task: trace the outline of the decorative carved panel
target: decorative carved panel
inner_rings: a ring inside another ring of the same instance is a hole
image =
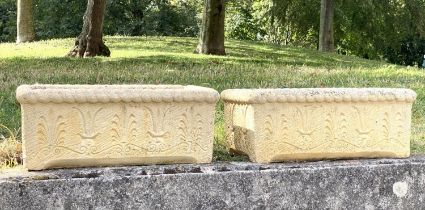
[[[23,120],[24,166],[31,170],[39,170],[49,168],[90,166],[123,165],[178,163],[209,163],[212,158],[214,115],[215,104],[219,97],[217,92],[211,89],[191,86],[91,86],[36,85],[18,87],[17,97],[22,106]]]
[[[370,157],[408,157],[410,153],[411,108],[416,96],[412,90],[402,89],[259,89],[255,90],[227,90],[222,93],[222,98],[225,102],[226,118],[226,131],[227,141],[230,149],[248,154],[254,162],[275,162],[289,160],[299,160]],[[249,114],[240,110],[244,110],[246,106],[251,107],[253,113]],[[249,148],[243,145],[250,145]]]

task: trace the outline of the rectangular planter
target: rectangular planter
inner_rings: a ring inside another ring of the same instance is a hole
[[[407,89],[346,89],[331,88],[327,89],[240,89],[225,90],[221,93],[221,97],[225,104],[226,140],[231,151],[244,153],[248,155],[252,161],[263,163],[291,160],[307,160],[357,158],[391,157],[398,158],[409,157],[410,151],[411,108],[416,96],[414,91]]]
[[[23,157],[24,166],[30,170],[38,170],[50,168],[98,166],[153,164],[182,163],[209,163],[212,159],[215,104],[220,96],[214,89],[192,86],[162,85],[24,85],[17,88],[17,99],[21,103],[22,117]]]

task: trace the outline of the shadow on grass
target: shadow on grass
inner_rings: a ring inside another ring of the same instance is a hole
[[[283,56],[276,53],[260,54],[248,55],[243,53],[243,51],[230,51],[228,56],[218,57],[220,56],[209,56],[190,54],[169,54],[143,55],[135,57],[125,58],[97,58],[83,59],[62,57],[46,58],[37,58],[17,57],[4,59],[0,67],[1,72],[14,71],[21,69],[32,69],[44,68],[50,66],[57,66],[59,70],[69,68],[77,68],[87,66],[101,66],[105,67],[106,64],[114,66],[119,65],[125,66],[149,64],[178,65],[194,64],[203,65],[256,65],[289,66],[295,66],[311,67],[348,69],[366,67],[371,69],[371,65],[364,65],[361,63],[348,60],[341,60],[329,57],[321,56],[306,59],[301,55],[292,54],[287,56]],[[376,68],[380,67],[378,64]]]
[[[144,51],[155,52],[189,52],[193,51],[196,47],[197,43],[195,39],[189,38],[179,38],[179,40],[172,39],[168,38],[160,39],[151,39],[153,38],[146,39],[138,37],[136,38],[129,38],[131,39],[124,38],[121,40],[115,40],[111,41],[108,45],[113,53],[114,50],[124,50],[133,51],[133,50],[140,51],[142,54]]]
[[[88,65],[99,65],[99,63],[104,63],[124,65],[163,64],[169,65],[194,64],[206,64],[204,65],[219,64],[252,65],[256,64],[280,66],[304,66],[311,67],[332,68],[336,67],[346,69],[365,67],[369,68],[382,66],[382,62],[375,62],[354,57],[327,53],[323,53],[313,50],[285,46],[273,45],[251,41],[239,41],[231,40],[226,42],[227,56],[214,56],[196,55],[193,52],[197,44],[197,39],[191,38],[184,38],[162,37],[155,38],[135,37],[115,37],[106,39],[113,55],[115,51],[135,53],[133,57],[97,58],[84,59],[61,57],[46,58],[22,57],[7,58],[0,62],[0,70],[11,70],[17,67],[24,68],[41,68],[44,66],[60,65],[59,69],[76,67]]]

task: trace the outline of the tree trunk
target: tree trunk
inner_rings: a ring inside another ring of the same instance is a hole
[[[319,46],[319,51],[326,52],[330,52],[334,51],[334,38],[333,23],[334,13],[333,0],[321,0],[321,4],[320,23]]]
[[[204,54],[225,55],[224,36],[225,7],[225,0],[205,0],[202,29],[200,35],[200,40],[197,48],[195,52],[197,53]]]
[[[33,14],[33,0],[18,0],[17,3],[17,38],[16,42],[18,43],[34,41],[35,37],[34,27]]]
[[[110,51],[108,47],[104,44],[102,35],[104,15],[106,7],[106,0],[88,0],[86,10],[83,19],[83,25],[82,30],[80,34],[76,40],[74,48],[68,53],[68,56],[75,57],[83,57],[106,56],[110,57]]]

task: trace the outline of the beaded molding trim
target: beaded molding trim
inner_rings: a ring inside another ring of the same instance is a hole
[[[216,103],[219,98],[219,93],[212,89],[203,87],[195,86],[167,85],[22,85],[17,88],[16,95],[18,101],[22,104],[45,103],[103,103],[134,102],[138,103],[143,102],[195,102]]]
[[[223,91],[221,95],[222,100],[226,102],[243,103],[252,103],[256,104],[271,103],[306,103],[329,102],[375,102],[392,101],[412,103],[416,98],[416,93],[412,90],[408,89],[386,88],[304,88],[299,89],[231,89]]]

